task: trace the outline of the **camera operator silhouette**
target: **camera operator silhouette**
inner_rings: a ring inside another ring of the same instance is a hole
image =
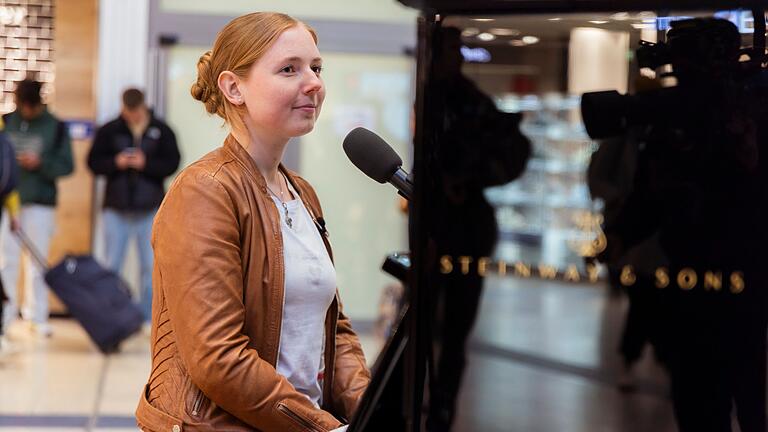
[[[765,148],[765,107],[767,101],[762,73],[739,62],[741,39],[738,29],[726,19],[699,18],[673,22],[666,43],[640,48],[654,66],[670,64],[678,85],[628,96],[605,92],[583,95],[582,104],[583,117],[589,133],[595,139],[625,134],[627,141],[637,143],[639,152],[633,189],[620,212],[615,229],[622,247],[629,248],[657,233],[661,248],[670,265],[665,271],[671,281],[646,288],[661,290],[663,298],[657,318],[663,320],[665,353],[670,374],[674,409],[680,432],[731,432],[731,414],[733,407],[742,432],[766,431],[766,295],[767,193]]]
[[[441,274],[435,279],[433,305],[434,368],[430,377],[430,403],[427,427],[429,431],[448,431],[453,420],[456,400],[466,360],[465,344],[477,315],[483,280],[476,267],[479,258],[491,256],[497,240],[497,227],[494,208],[484,199],[483,190],[488,187],[507,183],[518,177],[524,169],[530,152],[530,143],[519,131],[520,115],[500,112],[492,100],[462,74],[461,34],[457,28],[447,27],[437,33],[434,48],[433,86],[429,93],[434,96],[426,112],[435,134],[430,137],[431,151],[426,162],[437,175],[427,181],[427,206],[433,264],[437,268],[437,256],[472,257],[472,271],[462,272],[458,266],[449,274]]]

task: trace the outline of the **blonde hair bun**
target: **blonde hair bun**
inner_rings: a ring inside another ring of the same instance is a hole
[[[191,93],[194,98],[202,102],[205,106],[208,113],[213,114],[218,114],[222,107],[218,89],[217,82],[213,79],[211,63],[212,52],[208,50],[199,59],[197,65],[198,76],[196,81],[191,88]]]

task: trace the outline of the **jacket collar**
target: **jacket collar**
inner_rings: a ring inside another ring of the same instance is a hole
[[[232,134],[229,134],[225,140],[224,144],[224,148],[231,153],[234,157],[245,169],[248,173],[257,183],[263,193],[268,194],[266,186],[266,181],[257,166],[253,159],[247,151],[236,139]],[[278,168],[286,177],[301,198],[304,195],[301,185],[296,180],[294,174],[281,163]]]

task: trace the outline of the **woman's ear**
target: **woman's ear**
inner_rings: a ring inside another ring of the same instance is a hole
[[[244,102],[243,96],[239,88],[240,78],[231,71],[222,71],[218,78],[218,86],[225,98],[234,105],[238,106],[243,104]]]

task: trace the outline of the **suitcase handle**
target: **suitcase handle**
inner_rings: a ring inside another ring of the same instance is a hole
[[[48,266],[47,261],[43,255],[37,247],[32,243],[30,239],[24,231],[20,228],[13,232],[21,245],[28,251],[35,261],[39,267],[44,273],[48,271]]]

